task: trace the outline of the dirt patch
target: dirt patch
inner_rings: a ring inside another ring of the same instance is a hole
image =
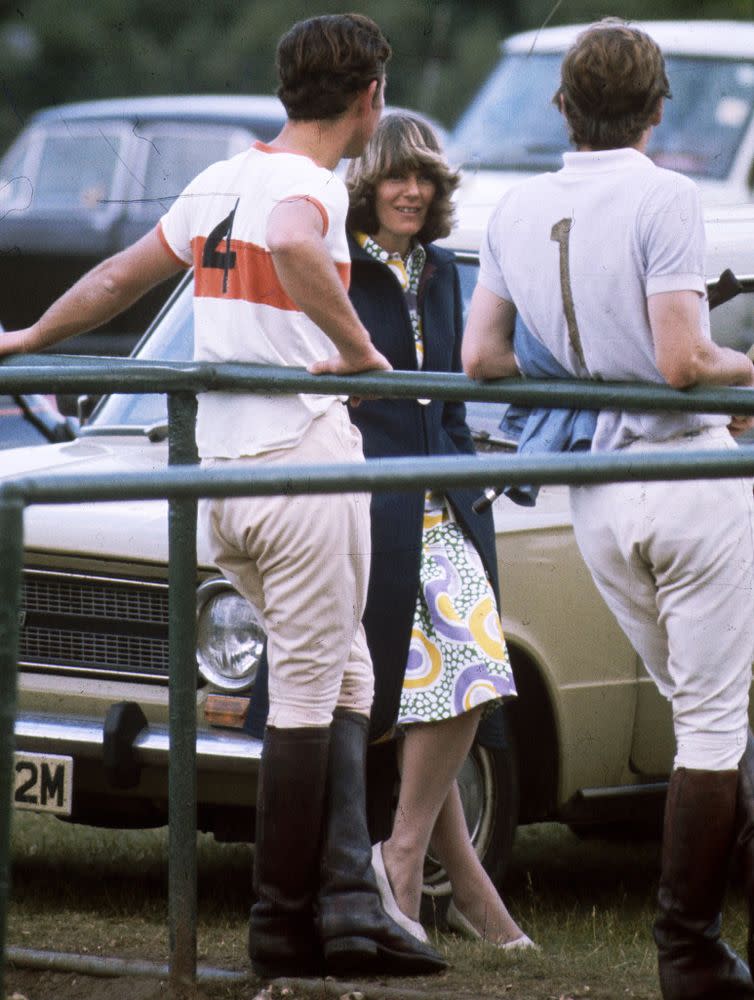
[[[58,973],[8,969],[6,973],[6,997],[11,1000],[17,997],[26,1000],[98,1000],[164,1000],[168,995],[167,984],[160,981],[138,977],[101,978],[68,973]],[[196,1000],[201,1000],[197,993]]]
[[[384,982],[348,983],[328,979],[323,981],[309,980],[278,981],[265,987],[260,983],[254,982],[198,987],[184,991],[181,1000],[333,1000],[448,1000],[460,1000],[458,990],[426,985],[422,987],[399,985],[389,985]],[[6,1000],[174,1000],[167,982],[140,976],[96,977],[77,974],[8,969],[6,976]],[[472,994],[464,994],[470,1000]]]

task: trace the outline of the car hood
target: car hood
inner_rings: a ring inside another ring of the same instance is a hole
[[[65,505],[30,505],[24,515],[24,542],[26,549],[41,552],[69,553],[79,557],[100,558],[165,565],[168,560],[168,532],[167,501],[141,501],[97,502]],[[150,472],[167,466],[167,443],[151,443],[145,437],[120,435],[112,437],[83,437],[71,443],[3,451],[1,459],[0,479],[35,477],[59,474],[80,475],[83,487],[87,474],[110,474],[116,477],[131,472]],[[206,565],[207,561],[200,553],[200,563]]]
[[[131,501],[28,506],[24,516],[24,543],[27,550],[37,553],[65,553],[77,558],[148,564],[164,566],[168,561],[168,506],[165,500]],[[81,437],[69,443],[3,451],[0,479],[47,476],[57,474],[80,475],[83,487],[88,473],[122,475],[127,473],[155,471],[167,467],[167,444],[150,442],[140,435]],[[498,535],[571,526],[566,488],[560,487],[543,487],[535,508],[520,507],[502,496],[495,505],[495,525]],[[198,560],[201,567],[212,570],[212,564],[200,534],[198,541]]]

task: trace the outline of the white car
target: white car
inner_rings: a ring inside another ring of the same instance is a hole
[[[705,208],[708,244],[706,277],[713,281],[728,267],[739,277],[754,276],[754,250],[751,237],[754,210],[754,22],[696,21],[657,21],[636,24],[657,40],[664,54],[673,99],[666,101],[662,124],[653,132],[647,154],[658,164],[689,175],[699,184]],[[485,227],[490,211],[506,188],[532,174],[559,169],[563,152],[570,148],[564,119],[550,101],[559,84],[559,71],[564,53],[587,24],[540,29],[515,35],[503,41],[498,63],[453,130],[448,143],[448,158],[463,169],[463,181],[457,196],[458,235],[462,244],[471,246]],[[718,342],[746,350],[754,341],[754,297],[747,296],[720,310],[713,319],[713,335]]]

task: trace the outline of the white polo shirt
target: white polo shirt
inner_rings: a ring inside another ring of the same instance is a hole
[[[285,152],[258,142],[245,152],[207,168],[192,181],[159,222],[159,231],[165,244],[184,266],[194,266],[195,360],[215,362],[246,362],[305,367],[336,352],[325,333],[290,299],[279,282],[266,241],[267,222],[272,209],[282,201],[304,198],[316,205],[323,218],[325,244],[347,289],[350,281],[350,258],[345,229],[348,198],[344,184],[335,174],[302,155]],[[235,458],[293,446],[300,442],[312,420],[331,406],[336,397],[323,395],[210,392],[198,396],[197,441],[201,457]]]
[[[704,283],[704,227],[697,185],[684,176],[655,166],[645,155],[631,148],[604,151],[566,153],[562,170],[533,177],[507,191],[492,214],[481,250],[479,281],[484,287],[516,305],[524,322],[565,368],[578,376],[603,380],[665,382],[656,365],[647,305],[648,295],[675,290],[697,290],[702,328],[709,337],[709,316]],[[663,413],[600,412],[592,450],[611,450],[641,439],[662,441],[700,428],[727,424],[724,415]]]

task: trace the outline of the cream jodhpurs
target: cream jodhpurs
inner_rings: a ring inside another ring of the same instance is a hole
[[[269,686],[269,726],[280,728],[329,725],[334,708],[341,707],[369,715],[374,689],[372,666],[361,621],[366,599],[370,560],[369,494],[292,495],[201,500],[199,507],[200,530],[206,533],[212,558],[233,586],[258,609],[268,636]],[[299,445],[232,462],[247,464],[251,473],[259,465],[353,463],[364,462],[360,433],[350,422],[345,406],[337,401],[323,414],[315,419]],[[202,464],[220,468],[231,460],[209,459]]]
[[[754,508],[751,480],[724,479],[720,480],[617,483],[571,489],[571,504],[577,541],[598,588],[663,695],[671,701],[676,741],[675,767],[712,770],[735,769],[746,747],[749,693],[754,655]],[[691,437],[656,444],[638,443],[629,450],[637,452],[667,448],[686,450],[737,448],[725,428],[714,428]]]

